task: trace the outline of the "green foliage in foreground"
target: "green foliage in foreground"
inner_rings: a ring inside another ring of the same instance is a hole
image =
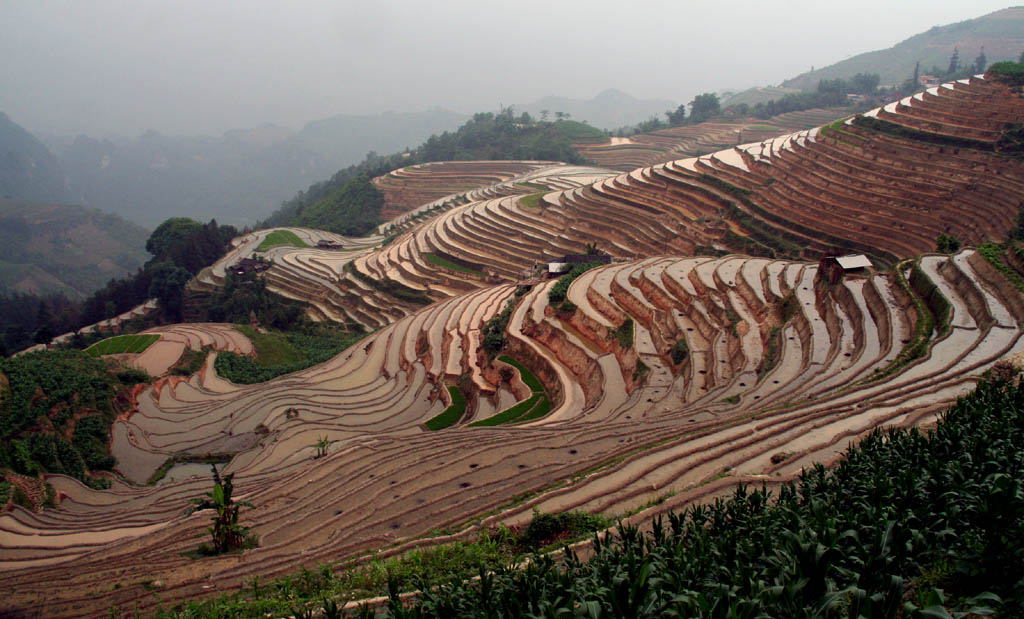
[[[285,245],[301,248],[307,248],[311,246],[305,242],[293,232],[289,230],[278,229],[267,234],[267,235],[256,249],[256,251],[265,251],[273,247]]]
[[[507,548],[520,549],[532,529],[539,536],[554,523],[539,514],[525,532],[492,531],[473,544],[455,544],[336,573],[327,566],[270,584],[251,583],[251,592],[176,608],[174,616],[205,617],[290,612],[293,607],[321,606],[320,599],[378,595],[386,586],[393,598],[382,616],[790,617],[958,617],[966,613],[1015,617],[1024,614],[1024,389],[1008,384],[1005,368],[998,368],[997,377],[954,404],[934,430],[877,430],[846,452],[844,461],[830,471],[818,465],[775,492],[740,487],[729,497],[656,520],[650,534],[622,525],[608,541],[594,541],[594,554],[585,564],[569,552],[563,560],[537,555],[524,568],[509,567]],[[416,600],[398,601],[397,593],[415,587],[422,592]],[[365,608],[355,616],[373,616]]]
[[[707,616],[838,617],[947,616],[940,608],[986,614],[985,606],[996,606],[1004,616],[1022,616],[1024,597],[1024,390],[1000,381],[985,383],[953,407],[934,431],[878,430],[846,453],[846,458],[832,471],[819,466],[804,472],[798,482],[783,486],[777,493],[739,487],[730,498],[669,515],[667,524],[659,519],[648,536],[631,527],[620,527],[613,542],[595,542],[596,553],[585,565],[570,554],[560,565],[550,558],[539,558],[522,570],[501,570],[479,582],[449,584],[424,592],[412,610],[425,616],[571,616],[582,607],[588,616]]]
[[[96,357],[109,354],[132,353],[140,353],[144,351],[152,344],[158,340],[160,336],[157,334],[140,334],[136,335],[122,335],[108,338],[94,344],[84,351],[92,357]]]
[[[332,337],[295,332],[275,332],[259,333],[247,326],[235,326],[238,330],[247,336],[253,343],[256,354],[255,358],[230,352],[219,352],[214,365],[217,373],[228,380],[242,384],[265,382],[281,375],[301,370],[326,361],[363,337],[363,334],[348,334]]]
[[[111,423],[117,414],[113,402],[127,384],[133,383],[137,378],[134,373],[122,371],[125,380],[119,379],[120,366],[109,367],[104,361],[92,358],[80,351],[41,351],[0,360],[0,372],[10,381],[0,405],[0,469],[9,468],[19,473],[32,476],[44,472],[65,474],[90,483],[87,471],[111,469],[116,461],[107,451]]]
[[[157,611],[156,617],[250,617],[268,614],[272,616],[307,616],[316,609],[342,605],[344,601],[388,594],[390,589],[405,590],[420,585],[435,586],[456,580],[465,580],[519,561],[528,553],[549,550],[570,540],[581,539],[590,533],[610,526],[613,521],[601,516],[575,511],[559,514],[534,513],[532,522],[524,527],[502,527],[483,532],[474,540],[411,551],[403,555],[386,559],[376,559],[358,566],[336,567],[319,563],[314,570],[303,566],[300,572],[275,581],[250,580],[243,591],[230,597],[181,604],[172,609]]]
[[[211,509],[215,511],[215,515],[209,519],[214,523],[208,530],[211,535],[212,546],[202,545],[197,553],[203,555],[215,555],[255,547],[257,543],[256,538],[249,534],[249,528],[239,525],[239,512],[242,507],[254,507],[247,501],[235,501],[232,496],[233,492],[233,473],[221,477],[215,465],[211,466],[214,483],[213,489],[205,494],[206,498],[193,498],[188,502],[194,506],[189,509],[190,514],[196,511]]]
[[[448,386],[448,390],[450,395],[452,404],[447,407],[443,412],[427,421],[425,424],[429,430],[434,431],[440,430],[448,427],[457,422],[465,412],[466,400],[458,386]]]

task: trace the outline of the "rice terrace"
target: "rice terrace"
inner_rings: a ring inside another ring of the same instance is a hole
[[[17,438],[41,427],[81,453],[81,467],[54,473],[24,439],[0,467],[0,615],[5,616],[351,616],[555,616],[959,616],[956,612],[1010,616],[1022,610],[1024,431],[1018,373],[1024,355],[1024,63],[1004,62],[857,112],[844,104],[754,117],[723,117],[616,138],[565,119],[545,124],[571,132],[577,162],[536,158],[415,161],[314,186],[268,223],[225,240],[226,251],[182,278],[181,296],[160,296],[160,311],[173,307],[180,319],[96,342],[62,364],[92,381],[66,390],[69,403],[102,393],[76,414],[50,401],[61,380],[28,394],[18,390],[19,367],[39,352],[2,360],[4,404],[43,412],[7,433]],[[381,222],[329,224],[339,198],[377,201]],[[91,418],[110,424],[93,442],[75,427]]]

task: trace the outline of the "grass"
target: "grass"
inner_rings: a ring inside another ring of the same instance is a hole
[[[534,520],[526,526],[514,528],[502,526],[482,532],[474,539],[414,550],[386,559],[374,558],[360,562],[353,558],[336,565],[319,563],[314,567],[300,566],[300,571],[275,580],[263,580],[256,576],[246,582],[242,591],[212,599],[183,602],[171,608],[158,608],[155,617],[304,616],[315,609],[341,605],[347,601],[388,594],[391,584],[401,591],[422,585],[430,587],[471,578],[518,563],[529,553],[549,551],[585,538],[614,524],[611,518],[579,511],[557,514],[534,513]]]
[[[484,276],[482,271],[458,264],[434,253],[425,253],[423,255],[426,260],[431,263],[441,267],[469,274]]]
[[[544,392],[544,387],[538,378],[526,367],[514,359],[507,355],[501,355],[499,360],[512,366],[519,370],[523,382],[535,393],[540,393]]]
[[[541,208],[541,202],[542,198],[545,194],[545,192],[541,192],[522,196],[519,201],[519,204],[527,208],[536,209]]]
[[[246,325],[235,325],[235,329],[239,331],[249,338],[254,347],[256,363],[265,367],[300,362],[305,357],[293,346],[282,333],[261,333]]]
[[[751,125],[753,126],[748,126],[743,129],[745,130],[749,130],[770,131],[776,131],[781,130],[777,127],[768,125]]]
[[[546,402],[547,398],[545,394],[534,393],[531,397],[497,414],[482,420],[471,423],[469,427],[482,427],[502,425],[514,422],[527,415],[542,399]]]
[[[465,398],[458,386],[448,386],[448,390],[451,398],[452,404],[446,408],[443,412],[427,421],[425,424],[429,430],[434,431],[440,430],[448,427],[457,422],[464,415],[466,403]]]
[[[541,418],[550,412],[551,403],[541,382],[532,371],[508,355],[502,355],[498,359],[516,368],[520,373],[521,379],[532,390],[532,395],[528,398],[501,412],[488,418],[471,423],[470,427],[494,426],[521,422]]]
[[[161,337],[157,334],[141,334],[139,335],[122,335],[109,338],[100,341],[87,348],[85,352],[92,357],[96,357],[104,355],[115,354],[130,353],[134,354],[141,353]]]
[[[205,346],[198,350],[194,350],[190,348],[186,348],[176,364],[170,370],[170,374],[180,376],[190,376],[200,371],[212,349],[210,346]]]
[[[544,185],[528,182],[522,181],[516,183],[515,182],[516,186],[523,188],[532,192],[540,192],[542,193],[552,191]]]
[[[311,246],[303,241],[293,232],[289,230],[274,230],[268,234],[256,249],[256,251],[265,251],[273,247],[280,246],[292,246],[300,248],[307,248]]]
[[[1002,259],[1004,251],[1002,247],[995,243],[984,243],[978,247],[978,251],[982,256],[987,261],[1005,276],[1013,285],[1019,291],[1024,293],[1024,279],[1007,265]]]

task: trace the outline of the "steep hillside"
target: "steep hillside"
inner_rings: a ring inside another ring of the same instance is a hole
[[[948,68],[954,49],[958,49],[961,64],[973,63],[983,46],[989,64],[1006,60],[1017,60],[1024,49],[1024,7],[1012,7],[974,19],[943,26],[936,26],[925,32],[914,36],[888,49],[867,52],[829,66],[806,73],[782,83],[785,88],[814,89],[820,80],[840,78],[847,79],[859,73],[878,73],[882,85],[896,85],[913,76],[915,63],[920,61],[920,74],[929,73],[934,66],[944,71]]]
[[[0,198],[44,202],[64,202],[70,200],[72,196],[62,168],[57,160],[41,142],[23,128],[12,121],[0,111]]]
[[[0,285],[11,290],[38,293],[61,292],[73,297],[81,298],[115,278],[134,272],[149,257],[145,250],[148,231],[116,215],[78,206],[43,204],[12,200],[0,200]]]
[[[835,461],[849,442],[879,427],[927,424],[1003,357],[1024,355],[1024,298],[982,247],[932,254],[939,234],[974,244],[1003,239],[1018,226],[1024,183],[1019,121],[1024,115],[1020,91],[988,74],[943,85],[843,121],[627,172],[558,163],[531,162],[522,169],[452,164],[413,167],[377,180],[378,185],[432,188],[419,177],[437,171],[441,188],[461,174],[467,183],[497,182],[436,199],[393,223],[400,233],[353,239],[316,230],[290,229],[291,244],[263,245],[273,231],[261,230],[239,238],[228,255],[199,274],[196,289],[223,285],[240,257],[263,257],[267,288],[310,303],[312,315],[363,324],[375,331],[329,361],[258,384],[225,381],[211,357],[194,376],[161,380],[137,393],[134,409],[114,422],[110,449],[126,479],[140,481],[181,459],[228,458],[237,497],[255,505],[242,516],[260,540],[243,554],[190,559],[210,524],[207,515],[182,509],[211,488],[209,477],[189,478],[154,487],[118,482],[107,492],[94,491],[67,476],[48,476],[58,506],[42,513],[16,507],[0,515],[0,590],[9,591],[0,609],[54,616],[109,612],[110,607],[149,609],[206,594],[240,590],[307,566],[475,538],[482,530],[526,524],[537,510],[550,514],[572,509],[615,515],[654,506],[646,515],[728,494],[739,484],[789,482],[814,463]],[[596,249],[616,258],[611,264],[575,268],[558,280],[541,277],[537,266]],[[845,273],[826,258],[834,251],[866,253],[873,266]]]
[[[280,256],[289,266],[273,273],[278,286],[316,291],[325,271],[332,273],[329,296],[316,295],[318,311],[376,328],[415,308],[380,289],[367,296],[366,281],[388,281],[408,292],[438,300],[489,282],[515,281],[559,255],[584,252],[591,242],[609,254],[623,258],[675,253],[685,255],[739,252],[775,258],[817,259],[830,252],[867,254],[881,267],[934,248],[940,234],[974,244],[1003,239],[1016,224],[1024,181],[1024,162],[1010,153],[997,152],[1005,123],[1024,114],[1024,101],[997,80],[972,78],[927,91],[844,122],[619,174],[610,170],[557,166],[535,170],[489,187],[469,191],[460,199],[441,199],[429,204],[436,216],[423,220],[399,220],[413,227],[379,250],[330,264],[314,265],[321,257],[297,249]],[[245,247],[259,245],[256,236]]]
[[[10,592],[4,603],[56,616],[117,606],[148,608],[208,592],[237,590],[258,574],[262,579],[294,570],[297,563],[330,562],[380,546],[410,548],[433,542],[429,531],[447,526],[457,540],[475,536],[483,527],[526,522],[535,508],[548,513],[574,508],[613,515],[659,500],[667,507],[718,495],[738,483],[793,479],[809,463],[834,459],[852,439],[879,425],[905,426],[933,420],[941,407],[972,388],[977,375],[1003,356],[1023,351],[1019,294],[978,254],[968,250],[955,256],[927,255],[912,264],[909,284],[898,271],[850,276],[830,286],[813,263],[733,256],[718,259],[665,257],[615,264],[585,272],[565,292],[569,304],[552,300],[553,281],[522,289],[510,284],[484,288],[429,306],[386,327],[321,365],[259,385],[234,385],[218,377],[210,364],[191,380],[163,381],[139,394],[137,410],[114,423],[113,451],[121,472],[143,480],[172,455],[231,454],[237,494],[256,505],[243,518],[260,536],[260,545],[244,554],[193,561],[182,555],[202,538],[209,520],[201,514],[185,516],[182,505],[209,489],[208,479],[188,479],[153,488],[118,484],[108,493],[95,492],[66,477],[49,476],[60,505],[42,514],[16,509],[0,516],[0,535],[12,553],[0,553],[0,585]],[[426,427],[454,402],[448,387],[461,391],[467,403],[447,427],[433,432]],[[491,358],[482,348],[482,333],[498,320],[506,356]]]

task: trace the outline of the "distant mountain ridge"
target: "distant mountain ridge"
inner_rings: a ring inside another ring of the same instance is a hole
[[[121,217],[94,209],[77,206],[47,204],[5,199],[0,201],[0,289],[39,294],[61,293],[74,298],[82,298],[105,284],[112,278],[119,278],[136,270],[150,257],[144,247],[150,232]]]
[[[0,197],[67,204],[74,203],[112,211],[150,228],[171,216],[183,216],[205,221],[211,218],[240,226],[253,225],[306,186],[362,159],[371,151],[390,152],[420,143],[433,134],[456,129],[468,116],[440,108],[420,113],[386,113],[378,115],[340,115],[309,123],[299,131],[270,124],[228,131],[220,137],[198,136],[166,136],[152,129],[133,139],[99,139],[83,135],[71,139],[55,136],[46,139],[57,152],[51,152],[40,140],[5,116],[0,119]]]
[[[890,48],[863,53],[826,67],[808,72],[784,82],[780,86],[787,88],[814,89],[822,79],[848,78],[858,73],[878,73],[882,86],[899,84],[913,76],[915,63],[920,61],[920,74],[929,73],[934,66],[946,71],[954,49],[958,49],[961,64],[973,63],[983,46],[989,64],[1005,60],[1016,60],[1024,49],[1024,7],[1011,7],[973,19],[943,26],[937,26],[907,39]]]
[[[63,168],[46,146],[30,133],[9,119],[6,114],[0,112],[0,198],[9,199],[54,202],[63,202],[70,201],[73,195],[69,187]]]
[[[593,127],[610,130],[637,124],[654,116],[662,117],[666,111],[676,109],[678,103],[668,100],[642,100],[615,89],[606,89],[591,99],[586,100],[555,96],[549,96],[528,104],[516,104],[511,106],[515,113],[527,112],[536,118],[540,118],[542,110],[548,110],[550,114],[549,119],[553,120],[556,112],[570,113],[571,119],[581,122],[585,121]]]

